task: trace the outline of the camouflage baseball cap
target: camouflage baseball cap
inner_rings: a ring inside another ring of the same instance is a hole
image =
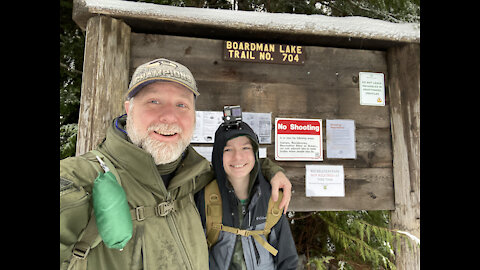
[[[144,86],[156,81],[169,81],[178,83],[190,90],[194,93],[195,97],[200,95],[197,88],[195,79],[189,69],[183,65],[177,62],[162,58],[159,58],[143,64],[138,67],[133,74],[128,90],[127,99],[129,99],[136,95]]]

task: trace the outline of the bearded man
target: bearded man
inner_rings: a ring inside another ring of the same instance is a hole
[[[80,156],[68,158],[60,161],[60,269],[208,269],[208,250],[205,236],[197,209],[192,196],[213,179],[213,173],[209,162],[195,151],[190,144],[195,125],[195,101],[199,94],[194,77],[186,67],[179,63],[166,59],[156,59],[140,66],[135,70],[130,83],[125,104],[126,114],[114,119],[106,133],[106,137],[96,150],[109,160],[119,177],[128,202],[132,219],[133,229],[131,237],[122,249],[109,248],[104,244],[96,231],[88,228],[96,229],[91,196],[94,181],[101,169],[98,156],[90,151]],[[291,194],[291,186],[282,169],[267,158],[261,161],[262,172],[272,183],[272,198],[277,199],[279,187],[284,189],[284,199],[280,205],[287,209]]]

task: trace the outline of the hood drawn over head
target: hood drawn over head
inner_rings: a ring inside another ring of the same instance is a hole
[[[226,184],[227,182],[227,177],[223,165],[223,152],[224,148],[229,140],[235,138],[239,136],[246,136],[250,139],[255,157],[255,165],[250,174],[249,195],[257,177],[258,173],[260,169],[259,160],[259,153],[258,155],[259,145],[257,136],[248,124],[243,122],[239,124],[239,128],[233,129],[227,129],[227,127],[222,125],[218,128],[215,134],[215,140],[212,153],[212,165],[214,169],[216,178],[220,189],[228,189]]]

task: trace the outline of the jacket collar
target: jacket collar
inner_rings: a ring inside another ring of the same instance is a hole
[[[132,177],[139,182],[150,187],[155,191],[166,196],[166,189],[153,158],[149,153],[130,142],[124,128],[126,121],[126,114],[113,120],[107,131],[105,141],[98,147],[101,151],[105,152],[122,168]],[[196,176],[210,169],[209,162],[201,156],[189,145],[184,153],[184,157],[177,167],[175,176],[170,181],[169,190],[177,188],[190,181]]]

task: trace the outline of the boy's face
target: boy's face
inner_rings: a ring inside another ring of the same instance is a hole
[[[228,141],[224,148],[223,155],[223,163],[224,169],[226,173],[230,180],[237,180],[244,179],[249,180],[249,175],[255,164],[255,157],[253,152],[253,148],[251,142],[249,138],[245,136],[239,136]]]

